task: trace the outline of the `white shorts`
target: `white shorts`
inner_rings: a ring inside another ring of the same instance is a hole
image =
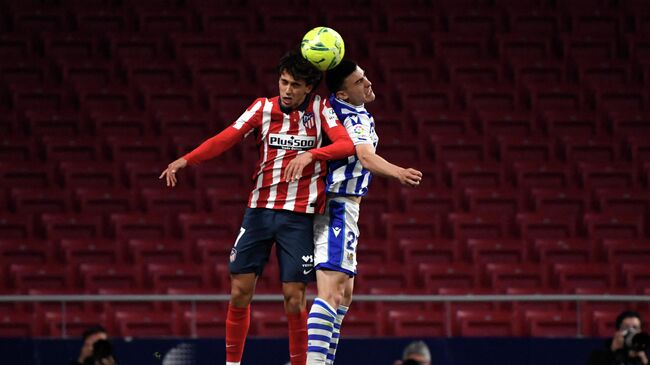
[[[345,197],[327,197],[326,210],[323,215],[316,215],[314,219],[314,240],[315,246],[314,250],[315,264],[316,269],[324,269],[333,270],[345,273],[351,276],[356,275],[356,269],[357,263],[356,252],[357,242],[359,235],[358,223],[359,213],[359,204]]]

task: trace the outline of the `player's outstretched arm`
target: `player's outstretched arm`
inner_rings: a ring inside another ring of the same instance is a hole
[[[422,174],[420,171],[410,168],[403,168],[387,161],[383,158],[375,153],[374,148],[369,144],[360,144],[356,146],[356,152],[357,156],[364,168],[368,170],[372,173],[380,176],[394,178],[398,180],[401,184],[413,187],[417,187],[419,185],[422,178]]]
[[[184,158],[179,158],[168,165],[168,166],[162,173],[158,179],[163,179],[163,176],[166,180],[166,185],[168,186],[175,187],[177,180],[176,173],[181,169],[187,166],[187,160]]]

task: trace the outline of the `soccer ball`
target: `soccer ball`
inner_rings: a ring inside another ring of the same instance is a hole
[[[327,27],[316,27],[305,34],[301,43],[301,52],[304,58],[306,59],[322,72],[333,68],[339,64],[344,55],[345,49],[343,40],[339,33],[332,29]]]

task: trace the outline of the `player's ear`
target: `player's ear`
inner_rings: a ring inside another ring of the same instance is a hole
[[[307,85],[306,88],[307,94],[311,93],[314,87],[314,85]]]
[[[346,92],[342,90],[340,90],[336,92],[336,98],[340,99],[341,100],[347,100],[348,96]]]

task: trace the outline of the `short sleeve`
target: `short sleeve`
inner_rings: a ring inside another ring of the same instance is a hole
[[[344,122],[344,125],[354,145],[369,144],[373,144],[373,140],[371,134],[372,127],[370,117],[366,114],[353,114],[347,116]]]

